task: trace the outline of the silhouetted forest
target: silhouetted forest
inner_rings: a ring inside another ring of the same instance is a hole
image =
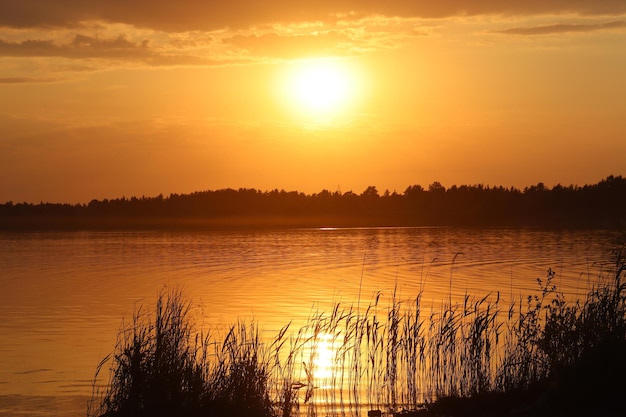
[[[265,227],[338,227],[385,226],[550,227],[589,228],[623,228],[626,224],[626,179],[619,176],[609,176],[596,184],[580,186],[555,186],[550,188],[541,183],[521,189],[500,186],[468,185],[446,187],[437,181],[425,188],[419,185],[408,186],[402,193],[386,191],[382,193],[374,186],[370,186],[360,193],[322,190],[318,193],[308,195],[300,192],[279,190],[263,191],[248,188],[201,191],[188,194],[178,194],[97,200],[84,204],[41,203],[37,204],[8,202],[0,205],[0,228],[6,230],[188,228]]]

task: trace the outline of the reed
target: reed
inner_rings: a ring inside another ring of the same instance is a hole
[[[193,331],[189,314],[191,308],[180,289],[158,295],[155,313],[147,313],[141,308],[135,311],[131,325],[122,325],[114,352],[109,361],[103,361],[96,372],[97,376],[105,364],[110,362],[110,379],[105,391],[95,389],[95,406],[88,410],[88,415],[109,416],[169,416],[222,415],[255,416],[272,415],[274,406],[269,397],[270,373],[272,366],[270,353],[275,344],[282,343],[278,337],[267,350],[261,341],[258,327],[253,324],[239,323],[231,327],[220,344],[208,334]]]
[[[467,293],[461,302],[453,303],[451,296],[428,312],[423,309],[421,292],[409,300],[402,300],[395,288],[388,306],[381,305],[382,293],[375,293],[367,306],[335,304],[329,313],[314,311],[302,328],[294,329],[290,322],[273,337],[264,337],[256,323],[236,323],[224,336],[194,331],[190,314],[190,305],[180,290],[159,294],[154,314],[137,309],[129,326],[122,326],[114,353],[97,368],[96,377],[106,363],[110,364],[110,380],[105,390],[94,392],[95,407],[88,412],[93,416],[227,415],[236,416],[266,416],[319,415],[321,407],[339,406],[342,411],[324,410],[325,415],[359,415],[363,406],[395,412],[426,406],[433,408],[445,398],[474,398],[524,392],[539,392],[532,401],[542,396],[562,400],[565,392],[576,392],[593,387],[591,394],[604,399],[608,392],[621,399],[620,389],[606,383],[605,373],[626,372],[626,283],[624,277],[626,266],[623,252],[617,252],[612,275],[600,274],[584,300],[569,301],[554,287],[556,273],[549,269],[545,279],[538,279],[538,292],[504,305],[498,292],[475,298]]]

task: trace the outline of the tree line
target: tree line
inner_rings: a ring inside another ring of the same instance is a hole
[[[185,226],[189,227],[252,226],[394,226],[473,226],[514,227],[527,226],[550,227],[595,227],[610,228],[626,226],[626,178],[611,175],[595,184],[580,186],[573,185],[548,187],[541,183],[523,188],[477,185],[453,185],[448,188],[436,181],[425,188],[420,185],[409,186],[402,193],[386,191],[380,193],[376,186],[368,186],[362,193],[323,190],[313,194],[281,190],[262,191],[251,188],[209,190],[183,194],[159,195],[155,197],[139,197],[93,200],[86,204],[38,203],[0,203],[0,225],[1,229],[44,228],[120,228]]]

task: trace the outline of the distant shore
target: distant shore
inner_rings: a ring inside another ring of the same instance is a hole
[[[581,186],[557,186],[549,188],[541,183],[522,189],[473,185],[447,188],[436,182],[425,188],[418,185],[408,187],[402,193],[386,190],[381,194],[374,185],[360,193],[323,191],[309,195],[300,192],[279,190],[263,191],[252,189],[226,189],[179,195],[93,200],[87,204],[42,203],[36,204],[7,202],[0,205],[0,230],[86,230],[215,229],[358,227],[512,227],[623,229],[626,225],[626,179],[620,176],[610,176],[596,184]]]

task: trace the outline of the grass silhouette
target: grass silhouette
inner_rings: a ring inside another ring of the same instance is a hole
[[[194,331],[189,302],[180,289],[159,294],[154,313],[138,308],[130,325],[122,326],[114,352],[99,365],[95,377],[109,364],[109,382],[104,388],[95,389],[89,416],[251,416],[264,417],[304,415],[359,415],[364,408],[400,415],[504,416],[572,416],[593,414],[618,415],[626,411],[624,395],[626,368],[626,259],[620,249],[611,273],[601,273],[583,300],[569,300],[554,287],[555,273],[550,269],[544,279],[538,279],[538,293],[504,305],[498,292],[475,298],[467,294],[461,303],[444,300],[439,307],[424,311],[419,293],[413,300],[399,300],[395,292],[389,306],[380,306],[380,292],[365,307],[336,304],[329,313],[313,312],[304,326],[294,330],[289,323],[272,338],[262,337],[258,324],[238,322],[223,336]],[[329,372],[322,372],[318,360],[324,348],[333,351]]]

